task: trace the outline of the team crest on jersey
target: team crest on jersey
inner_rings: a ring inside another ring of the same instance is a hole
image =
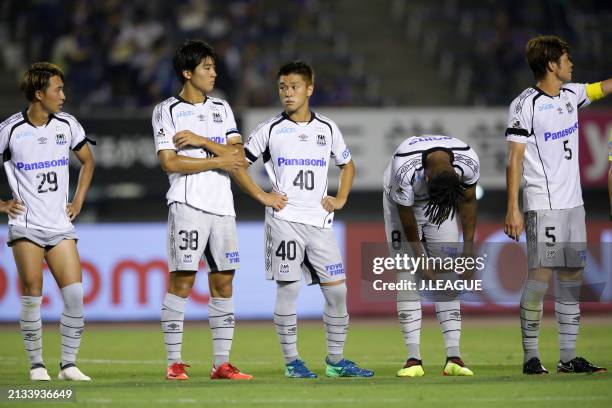
[[[299,140],[302,141],[308,141],[308,135],[304,134],[300,134],[298,137]]]
[[[46,144],[48,139],[45,137],[41,137],[37,139],[38,143],[41,144]]]
[[[569,102],[567,102],[566,105],[565,105],[568,112],[568,113],[572,113],[574,110],[574,109],[571,103]]]
[[[321,134],[318,134],[317,137],[317,144],[321,146],[325,146],[327,144],[325,135]]]
[[[218,112],[213,111],[212,115],[213,117],[213,121],[216,123],[222,123],[223,121],[221,114]]]
[[[59,134],[56,134],[56,144],[59,145],[65,145],[67,142],[65,134],[61,133],[57,133]]]
[[[289,263],[280,263],[279,268],[279,274],[286,274],[290,273],[290,267]]]

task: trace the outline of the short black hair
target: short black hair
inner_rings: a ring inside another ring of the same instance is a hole
[[[173,58],[173,67],[178,79],[182,83],[186,82],[182,72],[186,70],[193,71],[205,58],[210,57],[216,65],[218,58],[212,47],[202,40],[186,40],[182,45],[178,47]]]
[[[445,170],[432,177],[428,184],[428,189],[429,201],[425,208],[425,215],[432,224],[439,226],[447,219],[454,216],[458,208],[460,200],[463,199],[463,193],[465,189],[456,173],[452,170]]]
[[[278,70],[277,75],[277,80],[282,76],[293,74],[298,74],[302,76],[305,81],[308,85],[312,85],[314,82],[314,71],[310,65],[303,61],[298,60],[283,64]]]
[[[527,43],[526,48],[526,58],[536,80],[542,80],[546,75],[549,62],[559,63],[561,56],[567,52],[569,56],[570,49],[569,45],[559,37],[550,35],[541,35],[530,39]]]

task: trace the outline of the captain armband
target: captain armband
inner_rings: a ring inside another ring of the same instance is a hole
[[[596,101],[603,98],[605,96],[604,95],[601,82],[597,82],[597,83],[586,84],[586,92],[589,99],[592,102]]]

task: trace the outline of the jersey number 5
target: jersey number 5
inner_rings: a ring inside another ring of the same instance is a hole
[[[570,140],[566,140],[563,142],[564,150],[566,153],[566,155],[564,157],[565,159],[570,160],[572,159],[572,151],[567,145],[567,144],[569,141]]]

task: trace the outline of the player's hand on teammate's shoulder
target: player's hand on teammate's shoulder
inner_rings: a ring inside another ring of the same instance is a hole
[[[276,211],[280,211],[286,206],[288,199],[286,195],[275,192],[270,192],[268,193],[264,193],[260,201],[264,206],[273,208]]]
[[[80,213],[83,205],[75,202],[71,202],[66,205],[66,213],[71,221],[73,221]]]
[[[517,208],[516,210],[508,210],[505,220],[504,231],[508,236],[516,241],[519,241],[522,232],[524,228],[524,221],[523,216]]]
[[[180,149],[184,148],[188,146],[197,147],[204,147],[205,142],[205,138],[195,134],[189,130],[182,130],[175,134],[173,138],[173,141],[176,147]]]
[[[0,201],[0,212],[7,214],[10,217],[15,217],[23,213],[24,213],[25,209],[22,203],[19,200],[13,199],[12,200]]]
[[[346,198],[339,198],[331,196],[326,196],[322,199],[321,203],[324,209],[329,212],[342,209],[346,203]]]

